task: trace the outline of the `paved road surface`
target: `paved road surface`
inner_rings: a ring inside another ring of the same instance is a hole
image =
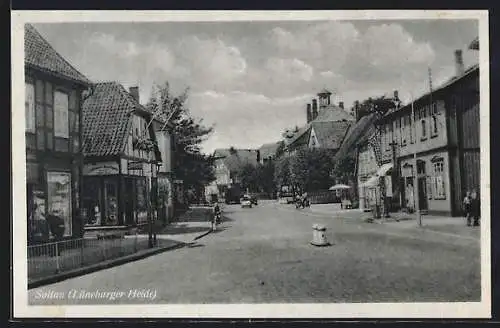
[[[228,220],[222,224],[221,231],[206,236],[193,246],[160,254],[138,261],[28,291],[31,304],[156,303],[232,303],[390,302],[480,301],[480,258],[479,239],[439,234],[419,229],[399,229],[376,224],[368,224],[354,218],[353,212],[337,214],[342,219],[273,203],[263,203],[251,209],[242,209],[237,206],[229,206],[224,210]],[[313,223],[322,223],[328,227],[327,237],[334,245],[324,248],[310,246]],[[118,292],[113,300],[109,300],[110,295],[103,292]],[[94,299],[88,294],[79,294],[83,291],[94,294]]]

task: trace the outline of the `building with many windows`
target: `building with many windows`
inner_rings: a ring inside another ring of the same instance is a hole
[[[381,163],[395,168],[392,175],[392,199],[400,204],[401,208],[414,209],[418,205],[420,210],[432,214],[461,215],[461,203],[466,191],[474,189],[479,190],[479,65],[475,65],[465,70],[461,51],[457,49],[455,53],[456,67],[456,75],[443,85],[414,100],[413,104],[408,104],[386,114],[380,122],[381,136]],[[415,197],[414,192],[418,188],[418,204],[414,204]],[[416,164],[413,157],[416,152]],[[412,105],[414,116],[412,120]]]
[[[25,24],[25,72],[26,162],[28,225],[28,243],[46,242],[54,236],[53,230],[47,228],[47,221],[50,225],[51,218],[58,218],[62,224],[56,224],[61,228],[63,238],[72,238],[81,236],[83,231],[79,218],[82,159],[81,154],[81,98],[90,85],[90,81],[65,60],[38,32],[32,25]]]

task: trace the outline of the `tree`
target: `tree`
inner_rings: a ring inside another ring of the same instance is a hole
[[[277,159],[275,163],[274,174],[274,181],[275,185],[279,188],[281,188],[281,186],[289,186],[291,182],[290,175],[290,158],[285,156]]]
[[[357,108],[357,118],[358,120],[362,117],[372,113],[376,113],[380,115],[384,115],[388,111],[393,108],[397,106],[401,106],[401,100],[393,98],[388,98],[384,96],[380,96],[375,98],[370,97],[362,102],[356,101],[353,108]]]
[[[258,169],[253,165],[249,163],[244,165],[241,169],[238,174],[240,179],[242,188],[247,191],[247,189],[251,192],[255,192],[259,190],[259,186]]]
[[[176,179],[184,180],[185,189],[191,189],[198,190],[215,179],[215,174],[213,168],[213,164],[215,159],[211,156],[201,153],[200,146],[213,132],[213,127],[205,127],[202,120],[195,120],[186,106],[186,102],[188,97],[188,88],[179,95],[172,94],[169,83],[166,82],[162,85],[155,85],[152,90],[150,98],[146,106],[146,108],[153,112],[157,118],[164,122],[168,121],[172,122],[174,142],[173,149],[175,153],[173,157],[174,169],[174,175]]]

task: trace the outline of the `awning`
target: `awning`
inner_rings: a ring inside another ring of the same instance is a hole
[[[374,187],[378,185],[379,181],[379,177],[375,175],[373,176],[371,176],[368,180],[361,184],[362,187]]]
[[[382,177],[380,176],[385,176],[389,170],[393,168],[393,164],[391,163],[385,163],[387,164],[383,164],[378,170],[376,174],[377,176]]]

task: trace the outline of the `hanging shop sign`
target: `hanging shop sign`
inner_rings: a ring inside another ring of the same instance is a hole
[[[104,175],[111,175],[118,174],[119,172],[119,167],[118,163],[114,162],[103,162],[101,163],[89,164],[85,164],[83,168],[83,175],[89,176]]]

